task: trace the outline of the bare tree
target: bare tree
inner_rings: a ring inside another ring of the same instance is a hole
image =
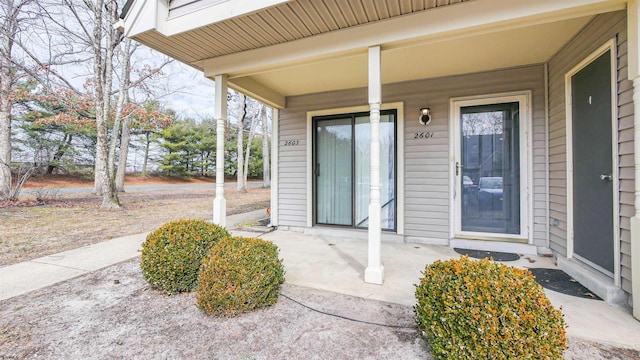
[[[123,111],[129,100],[129,90],[138,86],[143,86],[144,82],[158,74],[163,66],[172,61],[166,60],[158,68],[143,70],[135,80],[131,82],[131,54],[138,48],[112,27],[118,18],[119,4],[114,0],[86,0],[81,3],[71,0],[62,0],[70,19],[68,23],[54,18],[50,19],[60,32],[72,32],[78,43],[83,43],[86,49],[76,50],[72,53],[61,54],[70,62],[74,60],[93,65],[88,89],[92,91],[93,99],[92,113],[95,119],[97,136],[95,162],[94,192],[103,197],[102,208],[119,208],[117,189],[123,189],[123,185],[130,134],[130,118],[123,116]],[[117,91],[112,90],[118,65],[120,72]],[[118,166],[121,174],[116,174],[116,157],[118,157]],[[113,119],[111,132],[108,126]],[[115,109],[112,108],[116,94]],[[121,185],[116,186],[116,177]],[[82,55],[87,53],[87,49],[90,56]]]
[[[130,125],[130,115],[123,120],[123,111],[125,105],[129,100],[130,72],[131,40],[127,38],[124,41],[124,47],[121,52],[121,73],[116,111],[114,118],[114,123],[112,128],[110,148],[108,157],[109,169],[110,175],[114,172],[116,148],[120,141],[120,152],[115,182],[116,191],[124,192],[124,177],[126,169],[126,160],[128,153],[130,134],[129,123]],[[122,136],[120,139],[120,129],[122,121]]]
[[[256,132],[257,122],[262,112],[264,105],[254,100],[254,103],[259,105],[258,109],[256,114],[250,118],[250,124],[248,138],[246,146],[245,155],[244,168],[243,173],[244,177],[243,182],[245,186],[245,192],[247,187],[249,169],[249,165],[251,153],[251,146]]]
[[[270,187],[271,183],[270,176],[270,165],[269,142],[268,119],[268,108],[262,104],[260,114],[262,129],[262,144],[263,166],[263,187],[266,188]]]
[[[238,98],[238,110],[237,155],[237,171],[236,175],[237,179],[237,192],[241,193],[245,193],[247,190],[244,173],[244,148],[243,144],[244,136],[244,122],[246,118],[247,114],[247,99],[245,95],[239,93]]]
[[[24,9],[32,0],[3,0],[0,9],[0,104],[0,199],[7,199],[11,194],[11,133],[12,111],[12,94],[16,79],[16,69],[13,51],[16,38],[21,30],[22,17]]]
[[[95,101],[95,116],[97,133],[95,179],[96,190],[102,194],[102,208],[111,209],[120,207],[119,200],[113,182],[113,176],[109,175],[108,166],[107,141],[108,132],[107,127],[107,120],[110,109],[110,93],[112,81],[112,69],[113,53],[112,48],[113,30],[102,28],[105,17],[103,11],[109,14],[113,12],[114,5],[113,1],[95,0],[95,3],[87,3],[94,14],[94,24],[92,41],[93,59],[93,86]],[[103,49],[103,40],[107,44]],[[66,1],[70,7],[73,5]]]

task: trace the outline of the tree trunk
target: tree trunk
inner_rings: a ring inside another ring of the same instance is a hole
[[[53,174],[54,170],[60,166],[54,164],[60,161],[68,149],[71,145],[73,138],[73,134],[66,134],[63,142],[58,149],[54,155],[50,163],[47,167],[47,174]]]
[[[145,150],[143,163],[142,170],[141,172],[143,177],[147,177],[147,166],[149,154],[150,140],[150,132],[146,132],[145,135],[146,139],[145,146]]]
[[[13,38],[16,34],[18,30],[18,15],[21,4],[14,4],[13,0],[5,0],[3,6],[5,8],[3,14],[2,31],[0,31],[0,38],[1,42],[0,47],[0,200],[8,199],[11,194],[11,185],[12,181],[11,174],[11,113],[12,107],[11,98],[15,72],[11,63],[12,58]]]
[[[266,188],[270,187],[270,158],[268,128],[268,122],[267,109],[264,105],[261,110],[262,130],[263,137],[262,138],[262,144],[263,166],[263,187]]]
[[[130,83],[129,70],[131,50],[131,40],[127,37],[124,41],[124,48],[122,53],[121,66],[121,75],[119,89],[119,94],[112,136],[113,136],[111,144],[112,148],[109,155],[115,162],[115,139],[117,135],[117,129],[122,118],[124,105],[129,101],[128,90]],[[130,114],[122,123],[122,134],[120,140],[120,149],[117,170],[115,177],[115,183],[116,191],[120,192],[124,192],[124,182],[130,137]]]
[[[130,116],[124,119],[122,130],[122,135],[120,145],[121,146],[116,175],[116,191],[120,192],[124,192],[124,182],[125,178],[129,144],[130,142]]]
[[[5,73],[10,72],[9,68],[5,70],[3,63],[2,68],[2,78],[0,86],[0,200],[5,200],[10,196],[11,188],[11,116],[11,102],[9,98],[11,89],[11,86]]]
[[[237,151],[237,170],[236,174],[237,182],[237,193],[244,193],[247,191],[245,182],[244,169],[244,157],[243,134],[244,126],[243,124],[246,117],[247,109],[247,103],[245,95],[239,94],[239,105],[238,128]]]
[[[102,60],[103,66],[103,73],[102,77],[104,85],[103,86],[103,100],[102,104],[105,123],[106,136],[105,147],[109,143],[117,142],[118,138],[118,134],[111,133],[111,141],[108,141],[108,123],[111,116],[111,92],[113,80],[113,62],[114,50],[113,33],[108,23],[115,18],[114,11],[114,5],[112,1],[107,0],[104,2],[105,10],[105,18],[107,21],[107,25],[103,31],[104,37],[104,41],[106,45],[104,51],[104,56]],[[110,154],[108,151],[106,161],[108,172],[108,177],[111,179],[115,178],[113,170],[114,166],[114,159],[110,158]]]
[[[110,209],[119,208],[120,206],[116,191],[108,171],[107,155],[107,122],[109,106],[108,96],[110,80],[112,73],[105,71],[112,68],[108,65],[111,60],[108,56],[110,52],[108,49],[103,55],[101,44],[101,40],[103,37],[103,14],[102,9],[104,4],[102,0],[97,0],[94,7],[95,19],[93,44],[94,56],[94,92],[96,104],[95,110],[97,137],[96,150],[96,170],[95,179],[101,183],[102,201],[101,208],[106,209]],[[112,5],[110,2],[107,6],[108,12]],[[110,41],[107,41],[107,48],[111,47]],[[110,40],[110,35],[104,36]]]
[[[245,192],[248,181],[249,163],[251,152],[251,147],[255,134],[255,124],[256,120],[259,116],[261,109],[259,109],[258,116],[254,116],[251,120],[250,129],[247,143],[246,148],[246,152],[244,166],[244,178]]]

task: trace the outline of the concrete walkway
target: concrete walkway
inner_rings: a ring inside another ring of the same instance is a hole
[[[67,251],[0,268],[0,301],[17,296],[67,280],[139,256],[141,247],[148,233],[142,233],[114,239]],[[239,224],[246,224],[267,217],[264,209],[246,213],[227,216],[227,227],[232,230],[237,228]]]
[[[411,306],[414,306],[414,284],[418,282],[422,271],[427,264],[439,259],[455,258],[459,256],[450,247],[415,244],[382,243],[383,262],[385,267],[385,282],[382,286],[363,283],[363,275],[367,259],[367,241],[306,234],[286,231],[262,232],[257,228],[239,228],[237,224],[248,224],[265,217],[265,210],[230,216],[227,221],[228,227],[234,235],[258,237],[272,241],[279,246],[286,270],[286,280],[289,284]],[[140,245],[146,237],[146,233],[111,240],[17,264],[0,268],[0,301],[17,296],[139,256]],[[631,316],[628,309],[609,305],[602,301],[577,298],[547,290],[547,294],[555,307],[561,307],[568,325],[567,335],[628,348],[640,349],[640,323]],[[555,268],[552,258],[530,256],[507,264],[524,268],[540,267]]]

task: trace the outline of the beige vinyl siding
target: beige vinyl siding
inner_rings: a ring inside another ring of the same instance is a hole
[[[534,149],[532,151],[533,167],[532,181],[534,217],[532,225],[535,246],[546,246],[546,178],[545,165],[546,155],[545,144],[544,77],[542,64],[525,67],[489,72],[407,82],[383,86],[383,103],[403,102],[405,111],[404,118],[404,133],[397,136],[404,136],[404,197],[405,235],[413,241],[434,239],[445,240],[450,239],[450,216],[449,205],[451,178],[449,171],[449,107],[451,98],[528,90],[532,91],[533,118],[532,135]],[[304,139],[306,130],[306,115],[307,111],[367,105],[367,92],[365,88],[293,97],[287,97],[287,108],[280,111],[280,188],[286,188],[287,177],[296,177],[295,182],[306,178],[306,144],[295,147],[282,146],[285,140]],[[302,203],[300,199],[306,199],[306,188],[279,194],[280,225],[291,226],[305,226],[306,202]],[[419,109],[426,106],[430,107],[432,112],[432,122],[427,128],[417,122]],[[428,139],[415,139],[415,132],[434,132],[433,137]]]
[[[541,65],[521,68],[424,80],[390,85],[382,89],[385,102],[405,101],[405,234],[413,240],[426,239],[450,239],[450,212],[449,205],[451,178],[449,171],[449,107],[451,98],[526,90],[531,90],[533,94],[533,143],[540,148],[533,155],[534,165],[544,166],[545,159],[543,69]],[[544,171],[535,173],[534,185],[539,184],[533,197],[534,212],[535,216],[533,221],[535,245],[545,246],[546,236],[545,200],[546,178]],[[429,106],[432,112],[432,123],[427,127],[419,125],[417,121],[419,108]],[[433,139],[414,139],[415,132],[434,131]]]
[[[550,126],[549,132],[550,194],[550,248],[562,257],[567,255],[567,243],[566,144],[565,74],[599,47],[616,36],[618,60],[617,62],[618,128],[619,171],[620,175],[619,192],[620,202],[619,206],[620,220],[621,262],[622,289],[631,293],[630,246],[630,217],[634,214],[633,133],[633,117],[632,84],[627,78],[627,46],[626,15],[624,11],[599,15],[595,18],[555,55],[549,60],[549,92]],[[558,225],[554,226],[554,220]]]

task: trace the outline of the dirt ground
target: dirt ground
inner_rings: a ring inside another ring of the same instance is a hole
[[[142,359],[206,358],[225,359],[430,359],[426,343],[417,333],[411,307],[386,303],[285,284],[281,289],[282,296],[276,305],[235,318],[218,318],[209,316],[196,307],[194,294],[167,296],[150,288],[141,276],[139,257],[40,290],[0,302],[0,359],[109,359],[113,358]],[[127,193],[121,196],[124,209],[116,211],[98,210],[99,199],[91,195],[74,194],[57,196],[41,206],[0,207],[0,266],[124,235],[148,231],[169,220],[181,218],[210,218],[214,190],[210,189],[172,190]],[[640,359],[640,352],[577,339],[569,339],[569,349],[565,351],[565,359]],[[238,194],[231,188],[225,192],[231,214],[268,207],[269,189],[251,188],[247,194]]]
[[[194,294],[167,296],[150,288],[140,274],[139,257],[41,290],[0,302],[0,359],[109,359],[114,358],[137,359],[343,359],[430,359],[426,343],[419,337],[410,307],[363,299],[334,293],[287,285],[283,285],[277,305],[235,318],[218,318],[210,316],[197,308]],[[570,347],[565,353],[565,359],[638,359],[640,353],[570,338]]]
[[[57,177],[46,181],[34,179],[28,185],[28,189],[36,190],[38,194],[21,194],[22,207],[6,203],[0,206],[0,266],[8,265],[122,236],[146,232],[155,229],[167,221],[191,218],[211,219],[212,215],[213,199],[215,195],[214,185],[206,188],[161,190],[157,191],[133,191],[120,194],[121,210],[99,210],[101,199],[91,194],[63,194],[57,190],[64,188],[89,186],[93,183],[74,178]],[[269,207],[270,189],[252,188],[245,194],[239,194],[234,187],[226,188],[227,210],[228,215]],[[144,185],[186,183],[207,183],[201,180],[186,181],[163,177],[149,178],[145,179],[134,177],[127,181],[126,185]],[[35,201],[36,195],[45,199],[40,202]]]

